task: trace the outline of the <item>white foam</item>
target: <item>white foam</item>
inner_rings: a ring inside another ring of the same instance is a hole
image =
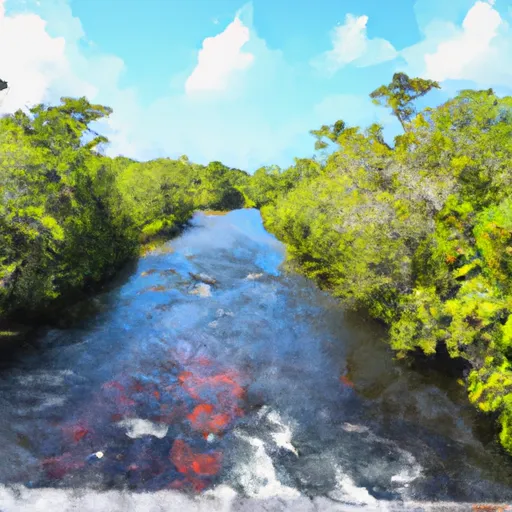
[[[374,497],[369,494],[366,488],[356,486],[352,479],[348,475],[344,474],[340,468],[336,466],[336,488],[328,494],[333,499],[350,504],[364,506],[375,505],[379,502]]]
[[[298,457],[298,453],[295,447],[291,444],[292,438],[292,431],[290,427],[284,423],[281,417],[278,412],[274,411],[270,411],[267,415],[268,420],[281,428],[281,432],[275,432],[271,434],[271,435],[275,442],[278,446],[289,451],[293,453]]]
[[[295,512],[315,512],[319,510],[326,512],[357,512],[361,510],[368,512],[401,511],[420,510],[432,512],[449,510],[453,512],[470,510],[474,504],[468,503],[419,501],[387,502],[380,501],[367,505],[353,505],[337,503],[334,496],[330,499],[323,497],[311,498],[304,496],[289,499],[277,498],[248,500],[236,494],[230,487],[223,485],[206,492],[201,496],[192,497],[177,491],[168,490],[151,493],[137,493],[126,491],[95,491],[88,489],[83,489],[79,492],[73,489],[29,489],[23,485],[11,486],[0,485],[0,509],[4,512],[46,512],[50,510],[58,510],[62,512],[115,512],[170,510],[193,512],[229,512],[235,510],[250,510],[256,512],[263,512],[271,510],[287,510]]]
[[[249,280],[256,280],[262,277],[263,275],[263,273],[251,273],[247,275],[246,279]]]
[[[342,427],[345,431],[350,432],[365,433],[369,432],[369,428],[362,425],[355,425],[348,423],[344,423]]]
[[[368,439],[391,446],[395,450],[402,456],[403,460],[400,471],[391,477],[390,481],[400,484],[404,484],[402,490],[408,487],[409,483],[417,479],[422,473],[422,467],[418,463],[415,457],[409,452],[401,448],[393,441],[381,438],[372,433],[369,428],[362,425],[355,425],[348,423],[343,423],[342,428],[346,431],[351,432],[364,433],[368,434]]]
[[[168,429],[168,425],[154,423],[150,421],[138,418],[124,419],[116,424],[119,426],[127,429],[126,435],[131,438],[138,438],[146,435],[150,435],[161,439],[166,436]]]
[[[221,484],[211,489],[204,492],[204,496],[216,498],[228,503],[234,499],[237,495],[236,491],[227,485]]]
[[[222,309],[223,308],[219,308],[216,312],[216,316],[219,318],[220,318],[224,316],[228,316],[233,317],[234,315],[235,314],[231,311]]]
[[[18,414],[23,415],[29,414],[31,413],[44,411],[45,409],[63,406],[67,399],[67,397],[61,396],[57,396],[48,394],[44,394],[44,395],[40,397],[41,401],[38,405],[27,407],[19,407],[16,409]],[[32,397],[36,398],[35,397],[35,393],[32,393]]]
[[[25,375],[20,375],[15,377],[20,386],[31,386],[35,384],[38,384],[50,386],[58,386],[62,385],[66,376],[72,376],[75,374],[70,370],[60,370],[52,372],[42,371],[35,372],[31,374]]]
[[[422,467],[417,463],[415,458],[408,452],[404,450],[399,449],[399,452],[403,454],[407,461],[409,465],[404,467],[396,474],[391,477],[391,482],[395,482],[404,484],[404,487],[408,487],[409,483],[417,479],[422,473]]]
[[[284,485],[278,480],[274,466],[270,457],[266,452],[264,443],[261,439],[244,435],[239,432],[235,431],[236,435],[251,445],[253,449],[253,455],[248,465],[240,465],[234,470],[237,474],[239,482],[248,496],[254,498],[269,498],[273,497],[288,498],[296,498],[300,496],[299,490]]]
[[[212,296],[211,291],[211,287],[210,285],[201,283],[201,284],[196,285],[193,290],[190,291],[190,294],[199,295],[199,296],[204,298]]]

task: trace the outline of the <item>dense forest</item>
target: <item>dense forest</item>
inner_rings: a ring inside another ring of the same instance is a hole
[[[491,90],[465,90],[438,107],[416,112],[413,101],[440,84],[397,73],[390,84],[371,93],[374,103],[390,108],[402,125],[404,133],[396,137],[392,147],[384,140],[381,126],[375,124],[364,130],[347,126],[342,120],[311,132],[317,138],[316,149],[324,152],[318,158],[297,160],[295,165],[283,171],[273,168],[258,170],[248,185],[253,203],[261,209],[266,227],[287,245],[290,260],[295,267],[343,300],[348,307],[364,308],[389,326],[391,345],[399,358],[421,351],[429,357],[443,349],[453,358],[463,359],[468,367],[464,379],[471,402],[498,420],[502,447],[512,452],[512,97],[499,97]]]
[[[182,228],[196,209],[230,209],[242,207],[244,203],[243,195],[238,189],[248,178],[247,173],[213,162],[206,166],[192,164],[186,156],[178,160],[160,159],[144,162],[137,162],[123,157],[109,158],[102,154],[101,147],[109,141],[89,128],[92,123],[111,114],[109,107],[91,104],[84,98],[63,98],[58,106],[38,105],[26,113],[21,110],[0,119],[0,188],[2,195],[0,206],[0,316],[37,316],[60,304],[74,293],[87,289],[113,275],[126,261],[137,256],[142,245],[156,236],[169,235]]]
[[[26,113],[19,111],[0,120],[0,184],[3,198],[0,207],[0,311],[2,315],[40,311],[76,290],[86,288],[113,275],[125,261],[136,256],[142,245],[152,238],[177,232],[197,209],[227,210],[246,206],[260,208],[266,228],[286,244],[291,264],[351,307],[364,309],[389,326],[391,346],[400,358],[420,351],[431,357],[442,349],[453,358],[463,359],[469,369],[463,376],[471,402],[498,421],[501,445],[512,454],[512,97],[499,97],[491,90],[465,90],[438,107],[416,111],[414,101],[440,85],[435,82],[396,73],[391,83],[370,94],[376,104],[390,108],[404,129],[391,145],[385,141],[381,125],[373,124],[365,129],[347,126],[342,120],[314,131],[316,157],[297,159],[291,168],[263,167],[251,175],[215,162],[205,166],[193,164],[186,157],[138,162],[123,157],[107,158],[101,150],[107,139],[91,130],[90,124],[112,113],[109,108],[80,99],[63,98],[58,106],[38,105]]]

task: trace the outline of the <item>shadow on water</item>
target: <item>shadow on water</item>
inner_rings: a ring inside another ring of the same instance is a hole
[[[257,210],[240,210],[221,216],[196,215],[190,228],[178,238],[141,258],[135,268],[129,268],[109,290],[67,311],[59,328],[49,328],[37,338],[37,349],[23,352],[0,372],[0,449],[4,462],[0,467],[0,482],[35,487],[130,489],[138,492],[171,489],[197,494],[223,483],[243,496],[252,498],[322,496],[338,502],[372,506],[377,500],[443,499],[461,501],[512,500],[512,466],[481,426],[485,424],[468,402],[463,388],[444,372],[415,368],[394,360],[383,327],[360,313],[345,313],[334,299],[300,276],[283,271],[284,247],[264,230]]]
[[[44,316],[38,318],[36,322],[29,325],[21,323],[21,318],[5,322],[1,329],[8,336],[0,336],[0,368],[7,368],[16,361],[30,353],[35,354],[48,348],[40,344],[52,329],[80,329],[103,320],[102,314],[109,311],[116,304],[117,292],[130,278],[137,271],[137,261],[128,261],[115,276],[98,287],[94,294],[81,293],[82,297],[71,300],[71,305],[62,308],[57,312],[49,312]]]
[[[35,353],[39,350],[46,350],[39,344],[52,329],[77,329],[89,327],[96,323],[105,321],[105,315],[116,306],[120,290],[133,276],[137,271],[139,264],[137,260],[129,260],[113,277],[96,286],[94,291],[82,290],[69,299],[70,305],[61,305],[57,311],[49,310],[30,324],[24,323],[22,316],[3,322],[0,326],[0,368],[7,367],[28,352]],[[162,239],[153,244],[157,248],[152,251],[169,250],[171,241]],[[200,227],[197,223],[190,221],[183,228],[183,233]],[[72,343],[72,339],[67,340]]]

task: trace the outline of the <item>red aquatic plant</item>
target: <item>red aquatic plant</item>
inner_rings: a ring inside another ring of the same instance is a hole
[[[177,438],[174,442],[170,452],[170,459],[180,473],[187,475],[212,476],[216,475],[221,470],[222,454],[219,452],[212,452],[207,454],[195,453],[192,449],[186,442]]]
[[[102,386],[103,389],[116,389],[120,391],[124,391],[126,389],[125,388],[120,382],[113,380],[114,381],[109,381],[104,383]]]
[[[223,432],[236,417],[242,416],[243,412],[239,406],[241,399],[245,396],[245,391],[238,381],[240,376],[234,372],[226,372],[219,374],[203,376],[187,371],[180,374],[179,379],[183,388],[192,399],[201,401],[187,417],[193,429],[201,432],[205,438],[210,433],[219,434]]]
[[[207,394],[213,391],[219,396],[221,394],[238,399],[242,399],[245,393],[243,388],[238,384],[237,379],[238,375],[233,372],[228,372],[211,376],[203,377],[195,375],[190,372],[183,372],[179,378],[184,388],[193,398],[201,400],[203,394]]]
[[[213,405],[204,403],[206,404],[201,404],[195,407],[192,413],[187,416],[187,418],[190,422],[194,430],[202,432],[205,438],[210,433],[219,434],[227,427],[231,420],[231,416],[225,413],[215,413],[215,409]]]
[[[76,424],[70,425],[64,425],[60,427],[65,437],[68,441],[72,441],[76,443],[80,441],[89,434],[90,430],[84,423],[81,422]]]
[[[199,435],[209,440],[210,433],[220,437],[236,418],[243,415],[241,407],[245,392],[241,375],[235,371],[220,370],[215,362],[203,356],[186,358],[186,362],[164,360],[155,379],[153,370],[151,381],[130,376],[122,376],[104,383],[96,397],[95,411],[92,423],[82,418],[72,425],[61,427],[68,442],[73,446],[86,440],[91,446],[95,444],[94,430],[101,432],[102,422],[118,422],[128,417],[138,416],[142,413],[153,422],[188,426]],[[145,480],[163,472],[171,461],[182,477],[168,485],[172,488],[190,489],[200,493],[208,484],[208,479],[219,473],[223,457],[220,451],[210,451],[203,453],[196,451],[184,439],[176,439],[167,457],[162,458],[157,452],[151,453],[137,450],[136,458],[127,463],[125,468],[133,477]],[[61,478],[68,472],[81,469],[88,459],[84,453],[77,454],[75,450],[81,451],[81,444],[68,453],[42,461],[46,472],[52,478]],[[185,427],[185,432],[191,431]]]

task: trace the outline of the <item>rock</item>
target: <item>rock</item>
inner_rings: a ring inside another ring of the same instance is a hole
[[[196,274],[196,273],[189,272],[189,274],[192,278],[193,279],[209,285],[215,285],[219,282],[216,279],[203,273]]]
[[[148,420],[137,418],[132,418],[130,419],[126,419],[117,423],[118,427],[126,428],[126,435],[131,438],[138,438],[144,436],[153,436],[162,439],[167,435],[168,427],[166,424],[155,423]]]

